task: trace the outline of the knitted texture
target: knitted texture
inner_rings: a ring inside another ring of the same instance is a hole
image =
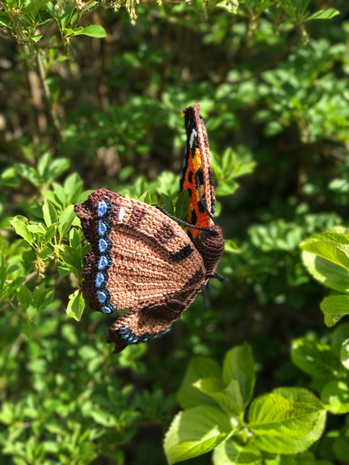
[[[208,275],[212,275],[216,271],[217,265],[223,253],[225,244],[221,228],[215,225],[210,228],[210,230],[202,231],[192,240],[196,249],[202,257],[204,262],[204,266]]]
[[[119,352],[127,345],[146,341],[163,334],[181,315],[195,298],[207,280],[203,259],[181,227],[156,208],[132,199],[126,199],[115,193],[105,189],[100,189],[91,194],[84,203],[75,205],[75,211],[81,221],[84,232],[91,245],[91,252],[86,255],[82,288],[84,297],[88,298],[91,308],[107,313],[128,308],[128,312],[113,323],[109,330],[108,342],[115,342],[115,352]],[[101,271],[101,268],[107,261],[108,265]],[[101,221],[107,226],[101,227]],[[104,259],[107,250],[109,255]]]
[[[189,208],[186,218],[187,222],[198,226],[207,228],[215,224],[206,212],[206,209],[212,216],[215,211],[215,194],[214,190],[209,147],[208,138],[203,118],[200,115],[200,105],[199,104],[184,109],[185,119],[185,125],[187,136],[187,140],[185,150],[185,157],[183,161],[180,185],[180,191],[184,190],[188,190],[190,198]],[[186,228],[187,233],[193,238],[198,234],[198,230]],[[199,192],[199,188],[201,192],[201,199]]]
[[[190,201],[187,217],[189,223],[206,229],[200,231],[186,226],[184,231],[176,222],[160,210],[141,202],[123,197],[106,189],[100,189],[92,193],[84,203],[75,205],[75,212],[80,219],[85,236],[91,244],[91,251],[85,257],[82,288],[83,296],[88,299],[92,309],[110,314],[116,310],[129,309],[124,315],[115,320],[108,331],[107,342],[115,344],[115,353],[122,351],[127,345],[145,342],[165,334],[192,302],[215,272],[224,248],[224,241],[221,228],[214,224],[215,195],[213,185],[208,140],[204,122],[199,113],[199,104],[184,110],[187,135],[186,154],[182,169],[181,190],[188,189]]]

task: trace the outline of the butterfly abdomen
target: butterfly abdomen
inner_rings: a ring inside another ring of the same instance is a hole
[[[210,228],[204,231],[200,231],[197,235],[193,240],[194,245],[196,249],[200,254],[203,260],[206,271],[208,276],[213,275],[216,270],[219,261],[223,253],[224,249],[224,240],[221,228],[215,225]]]

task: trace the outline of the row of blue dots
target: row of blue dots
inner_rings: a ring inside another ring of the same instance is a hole
[[[110,259],[105,254],[108,248],[108,243],[106,235],[108,231],[108,227],[106,222],[104,222],[108,220],[109,211],[108,213],[108,204],[104,201],[98,202],[97,211],[97,216],[101,218],[98,222],[98,232],[99,238],[98,247],[101,254],[98,264],[98,270],[96,277],[96,283],[98,300],[102,304],[106,303],[107,299],[107,294],[105,291],[107,283],[107,273],[105,273],[110,266]],[[106,314],[112,313],[114,310],[111,305],[102,305],[102,312]]]

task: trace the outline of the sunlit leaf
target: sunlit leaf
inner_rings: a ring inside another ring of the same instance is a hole
[[[70,296],[69,301],[67,307],[67,315],[73,318],[78,321],[80,321],[83,311],[85,307],[85,303],[82,295],[80,291],[78,290],[77,290]]]
[[[89,26],[73,31],[75,36],[80,35],[86,35],[92,37],[98,38],[102,38],[106,37],[106,33],[103,27],[99,25],[89,25]]]
[[[211,450],[224,440],[231,428],[228,416],[218,409],[210,406],[199,406],[177,414],[170,427],[166,435],[164,443],[165,452],[170,465],[185,460],[201,455]]]

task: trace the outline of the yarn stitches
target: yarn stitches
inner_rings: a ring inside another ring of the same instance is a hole
[[[204,120],[200,114],[200,107],[198,104],[184,109],[185,119],[185,125],[187,136],[185,151],[185,157],[182,164],[182,169],[180,181],[180,191],[187,190],[190,198],[186,221],[193,225],[208,228],[214,225],[214,221],[213,216],[215,212],[215,195],[213,183],[212,172],[208,139]],[[199,234],[199,230],[191,229],[189,226],[184,229],[192,240]]]
[[[100,253],[98,264],[98,270],[95,281],[97,290],[97,294],[98,300],[101,305],[101,309],[103,313],[108,314],[115,312],[115,307],[111,302],[111,298],[110,293],[107,287],[109,276],[108,271],[112,263],[112,259],[110,255],[110,251],[112,246],[112,242],[109,238],[110,229],[111,230],[109,218],[112,208],[111,202],[107,199],[106,199],[98,203],[97,207],[98,225],[98,249]]]
[[[152,206],[136,200],[126,198],[106,189],[99,189],[91,194],[83,203],[74,205],[75,212],[80,219],[86,237],[91,244],[91,251],[84,256],[85,265],[83,273],[82,293],[89,301],[91,308],[108,314],[117,310],[128,309],[125,313],[114,321],[108,331],[107,343],[115,343],[114,353],[119,353],[128,345],[147,342],[168,332],[171,326],[189,306],[212,276],[219,278],[216,269],[224,248],[224,241],[221,229],[213,219],[215,198],[207,134],[199,110],[199,104],[185,110],[187,137],[186,159],[182,172],[181,190],[188,190],[190,197],[186,229],[182,229],[174,217]]]
[[[149,341],[160,337],[164,335],[170,331],[170,327],[156,333],[152,333],[148,332],[142,335],[138,335],[134,333],[130,327],[126,325],[122,325],[118,331],[121,344],[128,345],[136,344]]]

